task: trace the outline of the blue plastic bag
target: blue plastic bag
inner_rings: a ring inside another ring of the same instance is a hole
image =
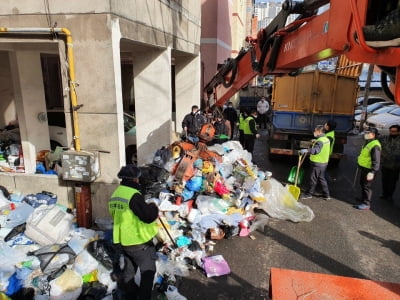
[[[197,192],[201,190],[202,186],[203,180],[201,176],[193,176],[190,180],[189,179],[184,187],[190,191]]]

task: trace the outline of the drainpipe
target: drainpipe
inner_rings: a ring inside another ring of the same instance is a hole
[[[30,33],[45,33],[52,34],[56,33],[65,35],[66,37],[67,58],[68,62],[69,86],[70,96],[72,108],[72,117],[74,133],[74,143],[76,152],[81,150],[80,139],[80,134],[78,120],[78,115],[77,111],[80,107],[77,103],[76,88],[77,84],[75,80],[75,74],[74,61],[73,48],[72,37],[70,31],[66,28],[14,28],[0,27],[0,34],[5,33],[25,34]]]

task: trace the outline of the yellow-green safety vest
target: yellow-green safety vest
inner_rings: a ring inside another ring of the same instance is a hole
[[[329,147],[330,142],[328,138],[326,136],[322,136],[318,138],[317,138],[316,142],[322,142],[323,145],[320,152],[318,154],[314,154],[310,155],[310,161],[314,162],[315,163],[328,163],[329,159],[330,151],[330,145]]]
[[[239,130],[243,130],[244,126],[244,121],[245,119],[243,113],[240,113],[239,118]]]
[[[124,246],[137,245],[145,243],[149,241],[157,234],[158,228],[156,222],[146,223],[140,220],[132,211],[129,206],[130,201],[133,195],[139,193],[139,191],[131,187],[121,185],[114,191],[108,204],[110,213],[113,219],[113,243],[119,243]]]
[[[327,137],[331,137],[332,139],[332,141],[330,145],[330,154],[332,154],[335,141],[335,134],[334,130],[331,131],[326,133],[325,136]]]
[[[246,135],[252,135],[253,133],[250,128],[250,125],[249,124],[250,120],[254,119],[253,116],[249,116],[244,120],[243,129],[243,133]]]
[[[370,153],[373,147],[377,146],[381,149],[381,145],[379,141],[375,139],[374,139],[364,146],[362,148],[359,156],[358,157],[358,165],[365,168],[370,169],[372,168],[372,161]]]

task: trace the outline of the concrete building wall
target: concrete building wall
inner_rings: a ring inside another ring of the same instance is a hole
[[[119,182],[116,175],[120,167],[125,162],[124,153],[123,115],[121,77],[121,55],[128,53],[133,64],[137,125],[138,159],[139,163],[145,163],[157,149],[171,143],[172,115],[172,106],[171,65],[175,55],[179,55],[179,74],[186,76],[187,81],[176,85],[177,104],[182,105],[176,118],[181,118],[184,111],[194,103],[200,104],[200,96],[200,66],[198,58],[200,49],[200,2],[186,0],[177,2],[162,0],[137,1],[117,0],[67,1],[55,0],[49,2],[49,7],[45,7],[42,1],[27,0],[18,5],[13,1],[3,1],[0,10],[0,25],[9,28],[47,28],[56,23],[58,28],[68,28],[72,35],[74,56],[75,76],[79,84],[76,88],[77,102],[81,107],[78,111],[78,120],[82,150],[99,150],[101,175],[91,186],[94,217],[108,215],[106,203],[112,191]],[[29,66],[39,70],[40,60],[39,53],[58,53],[60,57],[64,87],[64,101],[67,117],[69,117],[70,97],[67,84],[67,67],[64,37],[40,36],[33,34],[19,35],[0,34],[0,66],[7,66],[7,57],[11,57],[14,65],[21,67],[14,70],[19,72],[13,82],[21,81],[20,73],[28,73],[20,63],[29,59]],[[43,131],[38,127],[30,126],[37,115],[37,110],[43,110],[44,101],[43,88],[39,86],[39,73],[35,74],[37,81],[27,80],[11,93],[0,82],[0,95],[6,95],[10,103],[6,108],[2,103],[0,115],[6,112],[8,118],[14,98],[20,93],[24,112],[27,132],[22,139],[30,139],[31,135]],[[59,203],[66,205],[72,201],[74,196],[71,190],[75,182],[62,180],[55,176],[0,173],[1,178],[5,176],[6,187],[13,191],[17,190],[24,193],[33,193],[40,192],[35,185],[24,185],[25,177],[48,185],[46,190],[59,192]],[[28,89],[36,86],[35,99],[37,108],[33,109],[24,105],[28,98],[26,94]],[[67,131],[72,142],[72,130],[67,121]],[[0,71],[0,77],[8,76],[4,72]],[[37,150],[33,148],[30,156]],[[35,144],[40,144],[38,139]]]
[[[9,57],[8,52],[4,51],[0,51],[0,100],[1,98],[0,105],[0,111],[2,112],[0,115],[0,128],[3,128],[11,122],[16,120],[16,111],[15,106],[14,95],[12,91],[13,90],[12,79],[10,75],[11,74]]]
[[[245,44],[245,39],[247,35],[246,30],[246,21],[247,15],[246,13],[247,1],[243,0],[237,0],[239,1],[234,1],[232,17],[232,57],[236,57],[240,50]]]
[[[214,75],[216,73],[218,64],[222,64],[227,58],[231,56],[232,44],[231,20],[232,14],[232,1],[224,1],[202,0],[202,20],[201,49],[201,56],[204,63],[204,83],[206,84]]]

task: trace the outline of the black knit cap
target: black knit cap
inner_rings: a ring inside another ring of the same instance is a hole
[[[335,129],[337,125],[337,123],[333,120],[328,120],[326,123],[329,127],[330,130],[335,130]]]
[[[132,179],[139,178],[141,175],[141,170],[134,164],[129,164],[127,165],[122,167],[117,175],[119,179]]]
[[[375,134],[376,137],[379,133],[377,128],[373,127],[369,127],[366,131],[366,132],[370,132]]]

